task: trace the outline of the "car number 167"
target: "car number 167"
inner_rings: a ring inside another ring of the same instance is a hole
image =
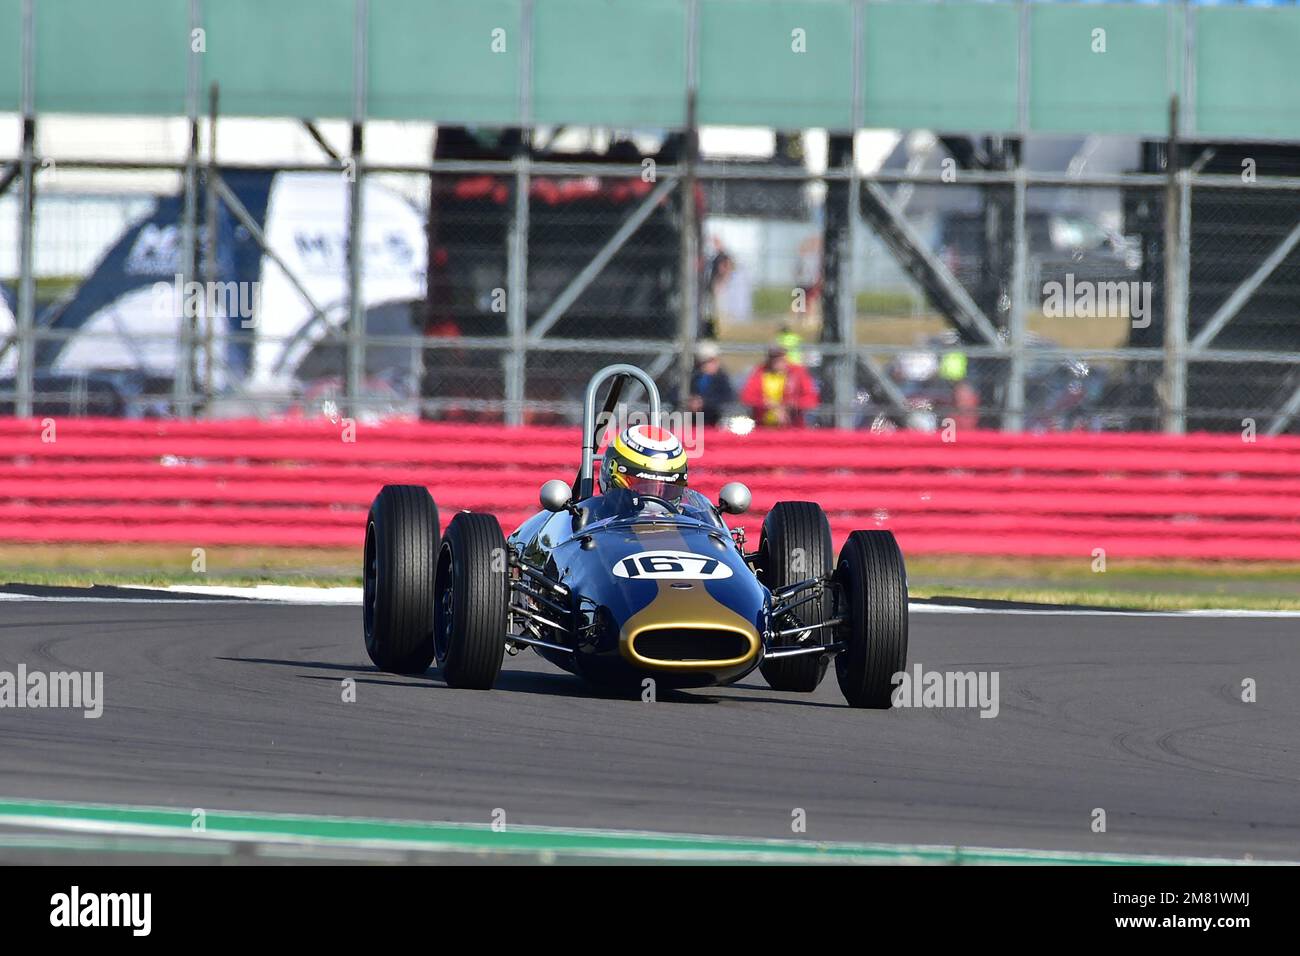
[[[616,563],[612,569],[615,576],[636,579],[716,580],[730,577],[732,572],[728,566],[715,558],[689,552],[666,551],[647,551],[627,556]]]

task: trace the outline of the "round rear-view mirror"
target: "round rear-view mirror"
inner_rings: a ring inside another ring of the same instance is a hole
[[[560,512],[567,508],[571,500],[571,489],[568,483],[559,479],[553,479],[544,483],[541,487],[539,497],[542,507],[546,510],[552,512]]]
[[[724,513],[738,515],[747,512],[752,502],[752,495],[749,488],[741,482],[730,482],[722,487],[719,494],[719,507]]]

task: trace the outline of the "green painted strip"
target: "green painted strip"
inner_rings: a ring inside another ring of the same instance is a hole
[[[202,832],[192,830],[192,811],[167,808],[9,800],[0,802],[0,824],[121,835],[180,837],[247,842],[275,842],[484,854],[529,854],[544,859],[567,857],[678,860],[682,862],[720,862],[1000,864],[1017,863],[1080,865],[1220,864],[1251,862],[1243,860],[939,846],[748,839],[644,832],[513,826],[498,831],[481,824],[435,823],[359,818],[207,811]]]
[[[109,853],[170,854],[180,856],[224,856],[236,849],[233,844],[214,841],[200,841],[177,838],[149,840],[126,836],[81,835],[62,833],[0,834],[0,852],[8,850],[37,850],[53,852],[100,852]]]

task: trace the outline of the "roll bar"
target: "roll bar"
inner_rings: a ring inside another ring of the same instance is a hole
[[[585,393],[583,419],[583,436],[582,463],[577,482],[576,495],[577,500],[585,499],[593,493],[593,467],[598,437],[596,431],[598,423],[595,408],[598,389],[608,380],[613,379],[601,418],[613,412],[624,384],[628,378],[636,379],[646,390],[650,407],[650,423],[657,425],[661,417],[659,392],[655,383],[644,370],[629,364],[614,364],[598,370],[589,381]]]

